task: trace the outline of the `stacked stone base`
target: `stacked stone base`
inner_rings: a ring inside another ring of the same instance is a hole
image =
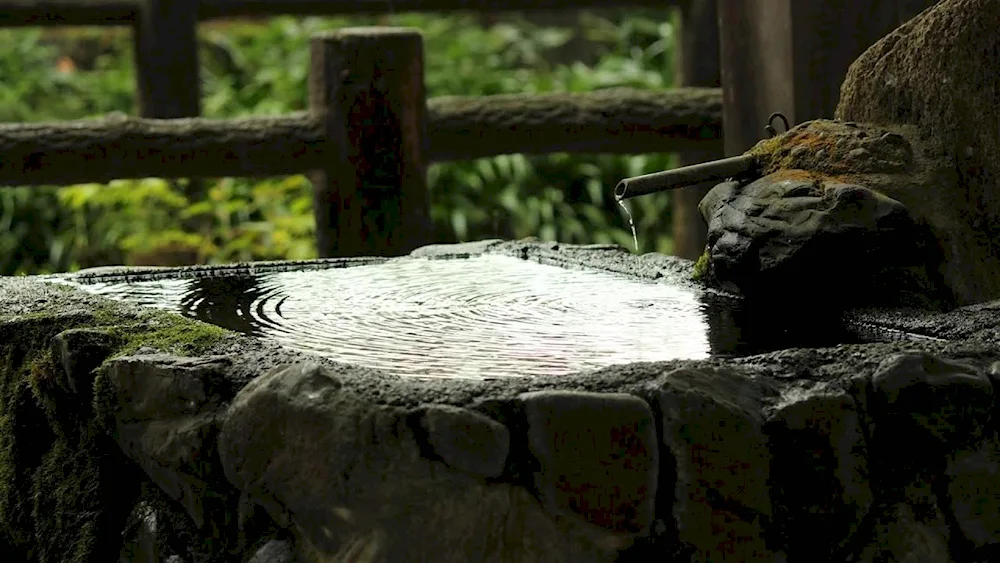
[[[996,307],[984,306],[933,316],[880,316],[881,322],[950,339],[791,350],[740,359],[634,364],[568,377],[483,381],[416,381],[309,357],[160,312],[140,310],[25,279],[0,280],[3,415],[0,421],[0,558],[9,561],[93,561],[232,562],[425,561],[991,561],[1000,557],[1000,442],[995,414],[999,350],[995,343]]]

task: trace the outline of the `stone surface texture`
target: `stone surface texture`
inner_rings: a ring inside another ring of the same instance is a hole
[[[943,308],[983,301],[1000,296],[990,288],[997,275],[979,242],[981,235],[969,221],[963,185],[953,173],[954,166],[922,138],[915,126],[861,124],[848,121],[817,120],[802,123],[750,150],[761,160],[761,177],[719,183],[703,199],[699,208],[708,225],[706,278],[753,298],[794,301],[825,292],[824,303],[834,306],[884,303]]]
[[[901,202],[866,186],[871,184],[848,175],[834,176],[794,169],[780,169],[751,182],[726,182],[715,186],[701,202],[700,208],[708,226],[707,248],[712,277],[754,299],[768,299],[777,294],[784,294],[787,301],[817,293],[829,293],[828,304],[846,287],[867,288],[873,295],[876,289],[871,282],[885,270],[923,266],[922,245],[914,244],[925,239],[925,230]],[[802,133],[810,133],[821,124],[812,122],[801,128]]]
[[[852,64],[843,84],[836,119],[805,122],[772,139],[765,140],[749,151],[761,162],[760,177],[720,184],[702,201],[701,212],[710,226],[705,273],[720,283],[744,293],[802,297],[827,292],[824,301],[842,296],[844,287],[853,288],[851,302],[863,298],[873,303],[900,297],[895,289],[904,284],[915,305],[945,308],[1000,299],[1000,160],[1000,35],[1000,6],[992,0],[942,0],[873,45]]]
[[[997,247],[1000,212],[1000,193],[995,189],[1000,175],[1000,138],[997,127],[1000,116],[1000,38],[995,31],[1000,25],[1000,5],[990,0],[943,0],[880,40],[853,63],[845,79],[836,116],[841,119],[880,124],[895,124],[913,129],[912,137],[920,139],[924,154],[938,163],[934,189],[920,194],[929,207],[936,205],[938,196],[946,199],[936,213],[929,208],[929,214],[938,224],[946,263],[955,267],[943,269],[944,276],[953,278],[956,291],[979,301],[1000,297],[1000,254]]]
[[[882,342],[787,350],[747,357],[623,365],[569,377],[450,380],[407,379],[292,352],[258,339],[230,334],[175,315],[124,305],[31,278],[0,278],[0,396],[6,406],[0,427],[0,559],[7,561],[236,562],[242,563],[448,561],[682,561],[707,562],[842,561],[991,561],[1000,556],[1000,440],[996,418],[1000,304],[983,304],[938,314],[911,309],[850,311],[844,321],[882,336]],[[420,256],[458,259],[483,252],[498,252],[565,266],[599,267],[649,279],[664,278],[681,284],[692,275],[692,263],[657,255],[637,257],[615,247],[492,241],[421,249]]]

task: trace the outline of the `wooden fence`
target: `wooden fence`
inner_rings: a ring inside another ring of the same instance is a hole
[[[320,256],[398,255],[430,241],[425,167],[430,163],[513,153],[589,152],[630,153],[686,152],[704,156],[722,154],[722,92],[717,88],[686,88],[662,91],[611,90],[586,94],[567,94],[424,98],[422,41],[417,30],[374,28],[344,30],[313,39],[309,86],[310,112],[279,117],[230,120],[199,119],[200,97],[195,29],[199,20],[233,15],[385,13],[392,11],[443,11],[496,9],[490,0],[101,0],[0,0],[0,25],[132,25],[134,29],[140,114],[143,118],[121,116],[68,122],[0,125],[0,183],[10,185],[64,184],[141,177],[268,176],[312,171],[318,248]],[[503,10],[650,5],[663,7],[664,1],[631,0],[623,4],[604,0],[519,0],[505,3]],[[690,6],[715,2],[677,1],[690,13]],[[714,26],[714,8],[710,18],[700,17]]]
[[[253,16],[283,14],[294,15],[322,15],[383,14],[397,12],[508,11],[574,10],[592,8],[639,7],[661,8],[681,5],[689,0],[508,0],[501,2],[494,0],[198,0],[192,10],[184,9],[193,20],[205,20],[238,16]],[[59,25],[114,25],[133,24],[141,20],[141,12],[161,6],[184,4],[175,0],[3,0],[0,4],[0,27],[12,26]]]

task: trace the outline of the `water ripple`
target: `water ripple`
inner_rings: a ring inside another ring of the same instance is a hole
[[[697,293],[687,288],[637,280],[605,272],[571,270],[500,256],[484,256],[461,260],[409,259],[337,269],[263,273],[255,275],[83,285],[83,290],[175,311],[228,328],[272,339],[292,348],[324,355],[339,361],[377,368],[401,375],[427,377],[495,377],[563,374],[638,361],[704,358],[711,354],[706,313]]]

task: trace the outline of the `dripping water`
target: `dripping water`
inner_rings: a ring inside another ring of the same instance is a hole
[[[631,230],[634,246],[637,253],[639,250],[637,239],[637,234],[635,224],[632,215],[630,211],[625,203],[623,198],[617,198],[618,203],[624,211],[628,219]]]

